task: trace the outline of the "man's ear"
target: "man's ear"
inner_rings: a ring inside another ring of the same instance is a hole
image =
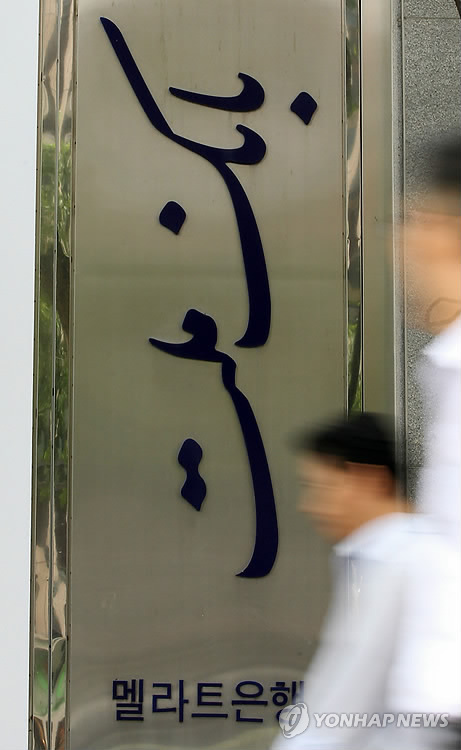
[[[394,481],[390,471],[386,466],[370,464],[363,464],[352,462],[346,462],[347,469],[351,476],[353,476],[356,482],[371,495],[378,497],[388,497],[394,492]]]

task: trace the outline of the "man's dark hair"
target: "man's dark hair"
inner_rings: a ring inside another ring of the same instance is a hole
[[[443,191],[452,192],[461,196],[461,134],[439,142],[434,143],[430,148],[431,178],[434,187]]]
[[[362,464],[381,466],[387,468],[396,481],[399,474],[395,452],[395,442],[390,428],[384,418],[378,415],[370,413],[360,413],[346,417],[342,417],[314,431],[302,434],[296,444],[297,450],[302,453],[312,453],[335,460],[340,463],[348,462]]]

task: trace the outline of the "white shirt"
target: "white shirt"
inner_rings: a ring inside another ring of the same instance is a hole
[[[425,463],[420,476],[417,501],[420,509],[426,513],[430,536],[420,542],[420,568],[414,568],[409,584],[395,658],[389,681],[389,703],[394,710],[422,712],[442,711],[461,718],[461,430],[461,319],[460,317],[426,347],[421,367],[421,373],[428,413],[425,447]]]
[[[426,531],[421,518],[417,516],[394,513],[379,518],[364,525],[335,547],[333,552],[334,586],[332,600],[317,652],[304,679],[304,698],[311,716],[309,728],[297,737],[285,739],[281,733],[273,746],[273,750],[355,750],[371,746],[377,733],[383,733],[383,729],[360,727],[317,728],[313,718],[314,713],[370,714],[387,712],[389,671],[394,659],[394,649],[401,625],[402,603],[406,595],[406,586],[416,561],[415,541],[425,538]]]
[[[436,525],[460,544],[461,514],[461,316],[429,344],[424,351],[420,369],[420,374],[428,415],[425,439],[425,452],[424,465],[420,475],[417,500],[421,510],[429,515]]]

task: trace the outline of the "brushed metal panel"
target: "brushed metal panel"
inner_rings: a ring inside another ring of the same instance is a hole
[[[79,5],[77,60],[78,91],[76,169],[75,338],[70,677],[70,749],[78,750],[228,747],[265,748],[276,730],[275,706],[264,708],[264,724],[235,723],[230,689],[243,678],[263,682],[267,700],[275,680],[298,680],[314,648],[328,592],[325,547],[298,518],[293,460],[286,440],[293,430],[345,407],[344,213],[342,7],[340,2],[218,2],[209,0],[117,3],[81,1]],[[240,244],[230,197],[221,177],[207,162],[155,131],[138,103],[98,18],[105,15],[119,27],[162,113],[174,131],[187,138],[223,148],[237,148],[243,139],[233,129],[240,122],[262,135],[268,151],[260,165],[232,167],[249,197],[261,233],[272,294],[272,327],[267,345],[253,349],[234,346],[247,325],[248,305]],[[276,564],[268,576],[253,580],[236,577],[251,555],[255,525],[251,478],[238,421],[215,364],[175,359],[149,346],[149,336],[177,343],[188,339],[180,324],[191,307],[208,313],[219,323],[219,349],[237,361],[237,384],[250,401],[264,441],[278,510],[279,546]],[[151,714],[151,682],[177,682],[182,678],[191,702],[197,681],[223,682],[228,720],[191,720],[192,703],[182,724],[175,714]],[[167,92],[170,86],[222,96],[233,96],[240,90],[239,71],[255,77],[265,89],[265,104],[256,112],[232,114],[181,101]],[[175,456],[186,437],[197,439],[205,453],[199,468],[209,490],[199,514],[179,496],[185,475]],[[144,722],[116,722],[111,681],[145,678]],[[157,223],[160,210],[171,199],[184,206],[188,217],[178,237]],[[307,128],[289,107],[299,92],[310,92],[319,107]]]

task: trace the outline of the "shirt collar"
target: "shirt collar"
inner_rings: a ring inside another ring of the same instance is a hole
[[[459,317],[431,341],[429,345],[425,347],[424,352],[425,356],[433,363],[439,367],[461,369],[461,316],[457,316]]]
[[[403,523],[408,518],[408,514],[397,512],[384,515],[365,523],[334,546],[334,551],[337,557],[348,557],[359,556],[361,552],[371,546],[376,552],[382,541],[387,540],[396,529],[401,530]]]

